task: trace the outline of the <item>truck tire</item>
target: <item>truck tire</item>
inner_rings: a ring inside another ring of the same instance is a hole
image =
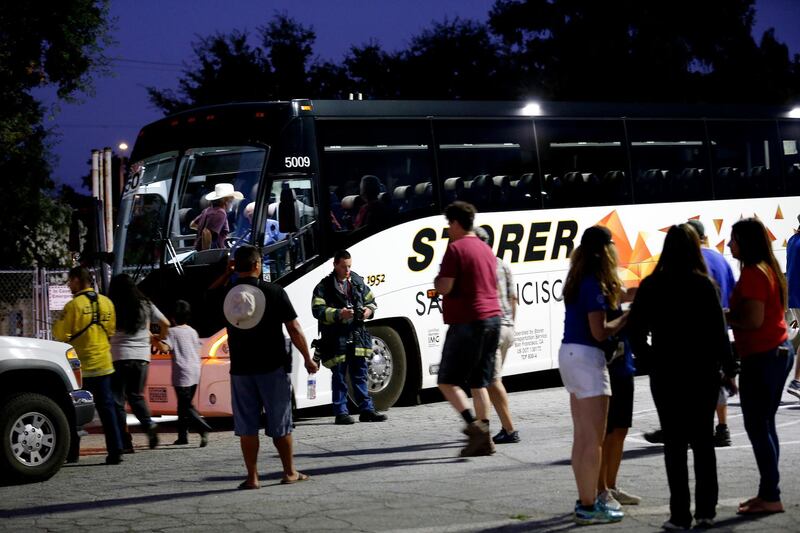
[[[0,408],[0,468],[11,480],[32,482],[43,481],[53,476],[62,467],[70,448],[70,433],[67,419],[61,408],[51,399],[38,393],[23,393],[9,397]]]
[[[377,410],[387,410],[395,404],[403,392],[407,374],[407,367],[406,352],[402,341],[396,330],[387,326],[367,327],[373,338],[373,355],[368,361],[368,388],[374,404]]]

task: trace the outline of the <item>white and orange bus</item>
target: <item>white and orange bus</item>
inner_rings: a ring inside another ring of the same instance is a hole
[[[231,414],[226,336],[221,314],[225,275],[232,247],[248,241],[264,250],[264,278],[285,286],[309,340],[317,336],[317,325],[310,311],[313,286],[330,271],[335,250],[349,248],[356,269],[369,283],[380,307],[368,324],[376,347],[370,361],[369,388],[380,410],[435,385],[444,334],[440,299],[427,298],[448,240],[442,207],[459,198],[478,207],[477,223],[488,229],[496,254],[512,266],[519,299],[515,344],[507,357],[506,375],[555,369],[563,325],[562,289],[570,254],[584,228],[598,223],[612,230],[627,284],[635,285],[654,268],[668,226],[696,216],[704,223],[712,245],[726,254],[731,224],[743,216],[758,216],[769,227],[779,259],[785,259],[785,244],[800,208],[800,124],[796,110],[774,108],[609,105],[503,102],[341,101],[294,100],[289,102],[232,104],[189,110],[146,126],[140,131],[131,159],[134,163],[123,194],[116,234],[115,272],[130,272],[159,307],[168,313],[175,299],[185,299],[193,305],[193,324],[204,339],[203,370],[195,404],[205,416],[223,416]],[[245,197],[230,208],[228,248],[195,251],[196,232],[188,225],[205,205],[204,195],[221,182],[233,184]],[[363,175],[377,175],[389,218],[381,227],[354,227],[361,202],[359,184]],[[155,414],[176,412],[168,356],[155,356],[147,385],[149,402]],[[291,373],[299,408],[330,403],[330,381],[324,368],[318,379],[316,399],[307,398],[305,369],[296,363]]]

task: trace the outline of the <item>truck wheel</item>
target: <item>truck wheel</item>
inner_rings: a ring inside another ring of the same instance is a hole
[[[53,476],[61,467],[65,460],[70,447],[70,433],[67,418],[59,406],[51,399],[43,395],[34,393],[24,393],[10,397],[0,409],[0,470],[6,472],[9,477],[18,481],[43,481]]]
[[[403,343],[397,331],[387,325],[368,328],[373,339],[373,351],[372,356],[368,361],[368,389],[377,410],[385,410],[394,405],[401,396],[405,384],[407,373],[407,366],[406,355]]]

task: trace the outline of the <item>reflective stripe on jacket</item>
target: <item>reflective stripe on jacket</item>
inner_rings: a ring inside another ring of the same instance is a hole
[[[359,275],[351,271],[350,276],[351,297],[349,303],[346,297],[336,288],[334,272],[321,280],[314,290],[312,300],[312,313],[318,321],[321,336],[318,342],[319,354],[324,366],[329,368],[344,361],[348,350],[348,344],[352,342],[354,355],[367,358],[372,352],[372,338],[363,321],[341,321],[339,310],[351,304],[353,308],[369,308],[374,313],[377,308],[374,295]]]

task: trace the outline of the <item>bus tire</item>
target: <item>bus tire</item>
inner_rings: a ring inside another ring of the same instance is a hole
[[[373,355],[368,361],[368,388],[376,410],[387,410],[397,402],[403,392],[407,373],[407,367],[406,352],[400,336],[396,330],[388,326],[367,327],[373,338]],[[354,397],[348,375],[349,396],[352,402]]]

